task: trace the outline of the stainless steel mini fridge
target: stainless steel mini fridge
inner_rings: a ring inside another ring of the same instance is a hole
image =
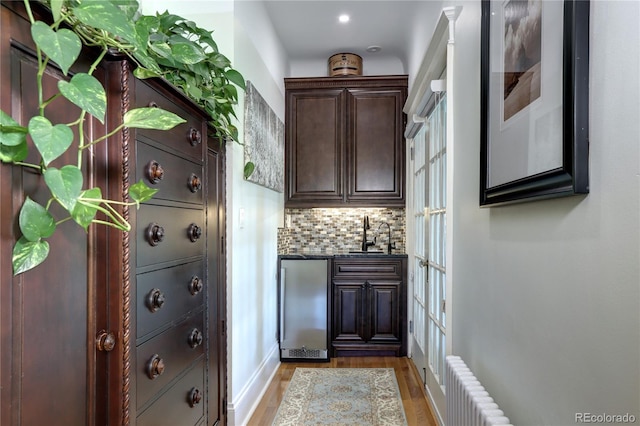
[[[280,263],[279,332],[280,356],[281,360],[302,359],[328,360],[328,261],[324,259],[282,259]]]

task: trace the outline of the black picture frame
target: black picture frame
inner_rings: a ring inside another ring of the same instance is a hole
[[[480,207],[486,207],[589,193],[589,153],[588,126],[589,104],[589,14],[590,4],[588,0],[541,1],[541,8],[533,11],[518,0],[483,0],[481,28],[481,112]],[[513,34],[520,29],[531,28],[524,43],[509,43],[517,39]],[[526,26],[513,18],[520,14],[539,22]],[[526,62],[533,63],[539,61],[523,72]],[[516,50],[527,51],[527,55],[512,53]],[[515,100],[525,99],[519,103],[510,97],[515,93]]]

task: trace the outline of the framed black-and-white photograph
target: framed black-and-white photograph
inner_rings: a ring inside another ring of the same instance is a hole
[[[486,206],[589,193],[588,158],[589,0],[482,0],[481,70],[481,115],[480,206]]]

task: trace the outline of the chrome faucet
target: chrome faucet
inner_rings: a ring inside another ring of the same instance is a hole
[[[388,237],[387,250],[387,254],[391,254],[392,253],[392,249],[396,249],[395,242],[392,242],[391,237],[391,230],[390,225],[386,222],[381,222],[378,228],[378,234],[380,230],[380,227],[384,226],[385,224],[388,228]]]
[[[361,247],[361,250],[365,252],[368,251],[368,247],[373,246],[374,246],[376,242],[376,238],[375,235],[373,241],[368,241],[367,238],[367,230],[371,229],[370,228],[368,215],[367,217],[365,214],[363,221],[363,235]]]

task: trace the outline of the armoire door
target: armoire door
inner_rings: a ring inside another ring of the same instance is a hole
[[[91,227],[87,232],[71,220],[60,223],[54,235],[47,239],[51,251],[43,264],[14,277],[11,263],[13,247],[20,235],[18,216],[26,196],[45,206],[51,197],[39,170],[2,163],[0,168],[0,400],[2,408],[0,424],[19,426],[64,426],[105,425],[108,421],[107,371],[104,367],[112,336],[102,339],[104,353],[97,349],[96,336],[100,326],[109,331],[107,312],[109,300],[104,298],[107,278],[104,265],[104,232]],[[38,114],[37,64],[28,21],[25,16],[23,2],[1,2],[0,67],[1,109],[25,127],[30,117]],[[46,115],[52,123],[69,123],[78,119],[81,110],[62,98],[57,98],[46,109]],[[104,182],[106,168],[99,166],[95,153],[86,152],[83,158],[83,176],[86,187]],[[58,92],[57,82],[71,76],[64,76],[57,67],[50,64],[46,69],[43,80],[44,100]],[[97,121],[87,117],[84,128],[85,137],[92,139],[105,133],[105,127]],[[55,167],[77,163],[77,151],[72,149],[48,166]],[[51,212],[59,222],[69,215],[54,203]],[[32,145],[26,162],[38,164],[40,160]],[[38,15],[45,12],[41,7],[33,5],[36,19],[47,19]],[[85,68],[89,64],[81,59],[72,72]],[[94,74],[100,81],[105,79],[104,69],[98,69]]]

